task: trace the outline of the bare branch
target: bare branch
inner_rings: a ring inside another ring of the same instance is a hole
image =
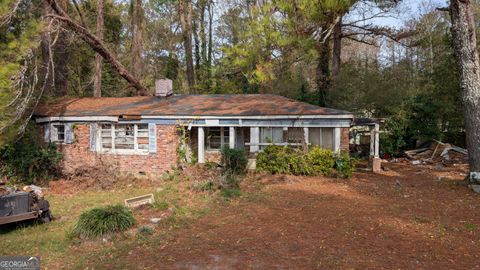
[[[18,8],[22,0],[17,0],[13,5],[12,9],[7,13],[3,16],[0,16],[0,26],[1,26],[7,23],[12,19]]]
[[[79,15],[81,22],[82,26],[85,28],[87,28],[87,25],[86,25],[84,16],[76,0],[72,0],[73,3],[78,15]]]
[[[356,42],[362,43],[367,45],[377,47],[381,47],[377,44],[372,42],[369,42],[363,39],[358,39],[353,36],[347,36],[346,38]]]
[[[148,91],[125,67],[122,63],[118,61],[114,55],[101,40],[91,33],[88,30],[72,20],[66,12],[58,6],[55,0],[43,0],[46,1],[57,15],[52,14],[48,16],[57,20],[61,22],[71,31],[79,35],[90,47],[104,58],[117,72],[135,88],[136,88],[139,95],[148,95]]]

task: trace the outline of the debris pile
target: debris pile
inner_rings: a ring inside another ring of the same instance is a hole
[[[76,168],[74,172],[66,176],[67,181],[71,181],[78,187],[83,189],[88,188],[95,187],[99,187],[102,189],[109,189],[113,187],[116,183],[118,179],[117,175],[113,168],[106,166],[85,166]]]
[[[404,152],[406,156],[410,159],[413,165],[424,164],[438,164],[440,163],[445,165],[450,164],[463,164],[468,162],[468,153],[466,149],[453,145],[447,143],[443,143],[435,140],[428,145],[417,149],[409,150]]]
[[[22,190],[16,187],[8,187],[5,182],[0,182],[0,196],[5,196],[13,193],[22,192],[32,193],[35,197],[39,199],[43,199],[44,198],[44,194],[42,188],[38,186],[31,184],[33,185],[27,185],[22,188]]]
[[[6,186],[6,183],[0,181],[0,196],[4,196],[9,194],[15,191],[14,190],[14,189],[10,187]]]

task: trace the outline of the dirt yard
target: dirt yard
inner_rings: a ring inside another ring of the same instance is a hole
[[[139,246],[125,254],[128,260],[135,261],[138,268],[157,269],[359,269],[475,269],[480,268],[478,257],[480,214],[479,209],[480,197],[472,193],[461,181],[465,176],[463,168],[456,169],[428,168],[405,165],[389,164],[390,170],[383,175],[357,172],[352,180],[334,180],[323,178],[308,178],[285,176],[263,176],[249,181],[251,185],[256,179],[265,185],[261,193],[249,193],[236,202],[224,207],[218,207],[186,229],[177,231],[168,241],[150,249]]]
[[[52,188],[50,196],[58,218],[51,223],[5,232],[1,235],[0,249],[7,254],[20,254],[40,255],[49,269],[277,269],[480,269],[477,252],[480,243],[480,196],[469,190],[463,181],[467,169],[463,166],[452,167],[418,166],[390,163],[385,165],[387,169],[382,175],[358,171],[350,180],[313,177],[250,175],[242,183],[242,196],[227,201],[208,192],[186,191],[179,186],[190,186],[188,180],[155,183],[151,186],[136,190],[89,191],[80,195],[64,194]],[[174,215],[164,223],[156,226],[152,235],[138,237],[130,232],[106,241],[71,242],[65,238],[65,231],[86,208],[122,200],[126,197],[153,191],[158,200],[163,200],[159,206],[134,213],[139,223],[133,232],[158,213],[173,208]]]

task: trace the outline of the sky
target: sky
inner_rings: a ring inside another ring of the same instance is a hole
[[[398,28],[402,27],[405,23],[407,21],[421,17],[422,15],[431,11],[439,7],[445,7],[449,4],[447,0],[402,0],[396,8],[386,14],[382,14],[382,16],[377,18],[372,19],[367,21],[367,23],[371,23],[376,25],[383,26]],[[358,18],[360,14],[350,13],[351,18]],[[379,12],[381,10],[375,9],[370,13],[373,15]]]

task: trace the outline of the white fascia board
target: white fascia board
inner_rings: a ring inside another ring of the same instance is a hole
[[[272,115],[250,116],[167,116],[163,115],[155,116],[141,116],[142,119],[191,119],[195,120],[202,119],[352,119],[354,118],[352,114],[347,114],[343,115]]]
[[[223,119],[255,119],[264,120],[287,119],[352,119],[354,118],[352,114],[347,114],[343,115],[272,115],[250,116],[164,116],[160,115],[156,116],[141,116],[141,119],[189,119],[193,120],[206,119],[212,119],[216,120]],[[77,122],[90,121],[94,122],[103,121],[118,122],[118,117],[110,116],[62,116],[58,117],[47,117],[37,118],[35,122],[40,123],[59,121],[68,122],[73,121]]]
[[[36,123],[57,122],[96,122],[103,121],[114,122],[118,122],[118,117],[106,116],[79,116],[81,117],[73,116],[68,116],[64,117],[62,116],[60,117],[47,117],[39,118],[35,119]]]

